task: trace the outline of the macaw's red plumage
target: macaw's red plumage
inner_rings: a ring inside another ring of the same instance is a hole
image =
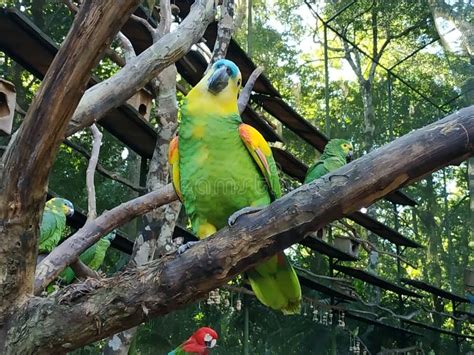
[[[182,355],[186,354],[205,355],[209,355],[209,349],[215,347],[218,337],[218,333],[211,328],[207,327],[201,327],[194,333],[183,343],[174,350],[167,354],[170,355]]]

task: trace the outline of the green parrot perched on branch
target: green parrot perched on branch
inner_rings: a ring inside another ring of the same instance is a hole
[[[106,255],[106,253],[111,244],[111,242],[115,237],[115,233],[111,232],[103,237],[97,242],[93,245],[87,249],[80,255],[79,259],[92,270],[97,271],[102,265]],[[74,280],[75,276],[74,271],[68,266],[59,276],[65,284],[70,284]]]
[[[40,227],[39,247],[39,254],[43,254],[51,252],[59,243],[62,239],[66,224],[66,216],[70,216],[74,214],[74,209],[73,205],[70,201],[63,198],[53,198],[46,202]]]
[[[229,216],[246,207],[264,207],[282,195],[277,169],[270,147],[261,134],[251,126],[242,123],[239,113],[237,100],[241,84],[241,74],[237,66],[229,60],[218,60],[210,69],[196,86],[188,94],[183,105],[181,123],[179,134],[170,144],[169,159],[172,169],[173,186],[184,205],[191,222],[193,230],[200,239],[208,237],[227,224]],[[251,286],[256,296],[263,304],[286,314],[300,313],[301,303],[301,289],[296,273],[284,253],[281,252],[246,273]]]
[[[327,143],[321,156],[307,171],[304,183],[308,183],[321,177],[328,173],[341,167],[351,160],[353,149],[352,145],[349,141],[342,139],[332,139]]]

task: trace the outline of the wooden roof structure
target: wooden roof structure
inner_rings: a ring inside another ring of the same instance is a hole
[[[391,291],[400,295],[404,295],[412,297],[421,298],[421,296],[416,293],[396,284],[369,272],[358,268],[354,268],[337,264],[333,268],[345,274],[379,287],[383,289]]]
[[[474,340],[474,336],[460,333],[440,328],[424,323],[412,320],[402,320],[402,322],[407,324],[426,329],[436,332],[446,334],[454,337],[458,337],[466,339]]]
[[[421,290],[428,292],[432,294],[455,302],[462,303],[469,303],[469,300],[465,297],[456,294],[439,288],[422,281],[403,278],[400,280],[404,283]]]

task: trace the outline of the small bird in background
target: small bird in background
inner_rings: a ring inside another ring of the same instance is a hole
[[[351,161],[353,152],[353,146],[349,141],[342,139],[331,139],[326,145],[322,154],[319,159],[315,161],[313,165],[308,170],[304,182],[306,184],[320,178],[330,172],[338,169]],[[320,239],[325,239],[325,228],[322,228],[311,234]]]
[[[349,141],[342,139],[332,139],[327,143],[321,156],[308,170],[304,182],[305,184],[317,179],[334,170],[336,170],[348,163],[352,159],[353,147]]]
[[[167,354],[170,355],[183,355],[187,354],[204,355],[209,355],[209,350],[215,347],[217,342],[218,336],[216,331],[209,327],[201,327],[195,332],[184,342],[175,349]]]
[[[73,205],[69,200],[62,198],[53,198],[46,202],[40,227],[39,248],[38,254],[50,253],[59,243],[63,237],[66,224],[66,217],[74,215],[74,209]]]

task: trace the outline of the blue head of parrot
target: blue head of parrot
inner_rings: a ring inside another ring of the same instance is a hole
[[[211,75],[208,80],[208,89],[212,94],[216,95],[224,89],[226,88],[229,83],[229,79],[237,80],[237,83],[240,87],[240,71],[236,64],[229,60],[222,59],[215,62],[211,68]]]

